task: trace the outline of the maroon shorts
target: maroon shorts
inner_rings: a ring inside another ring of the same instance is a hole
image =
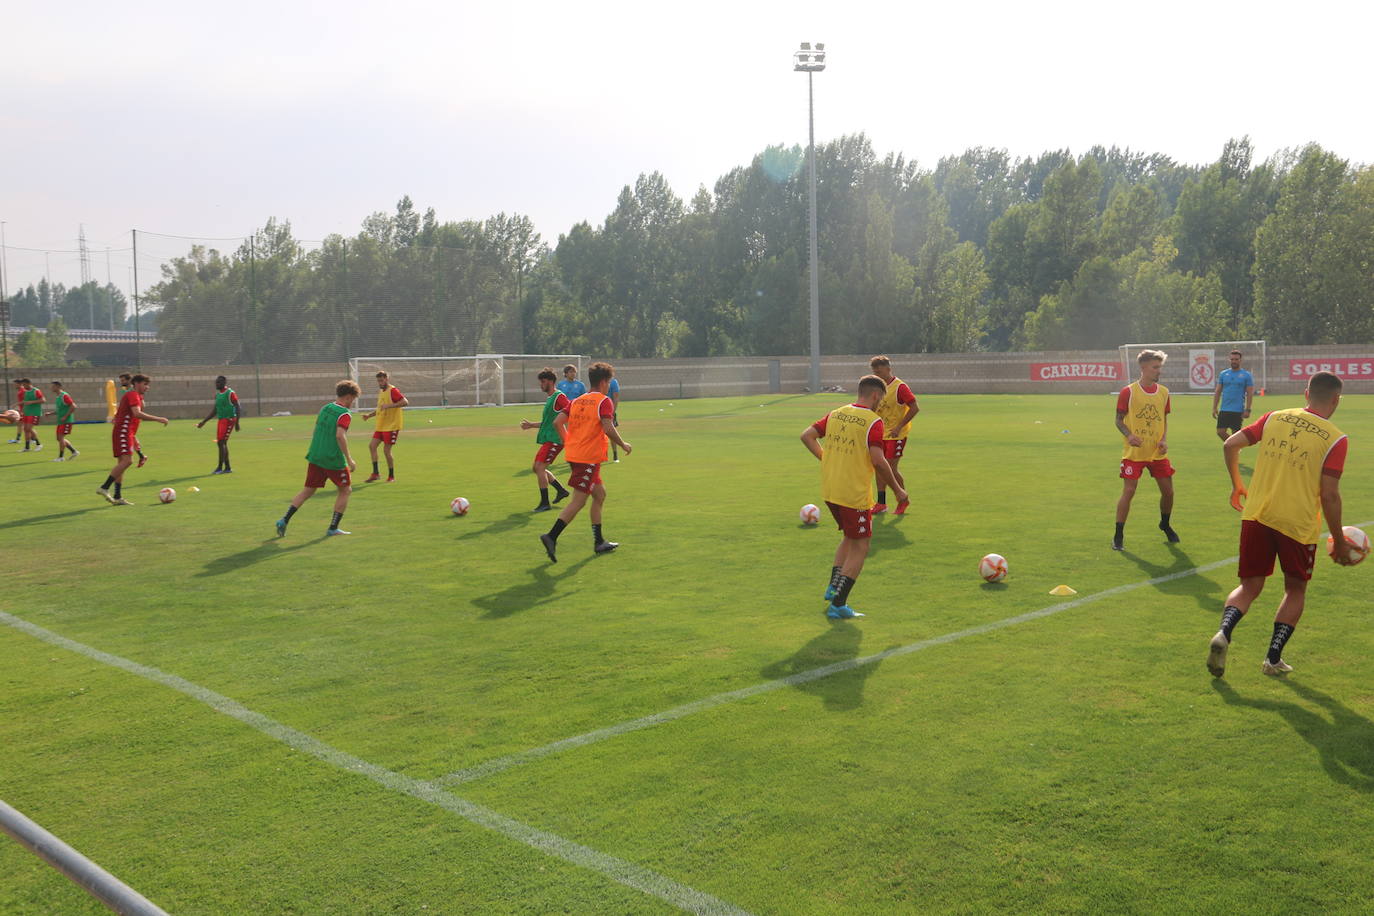
[[[1312,578],[1317,548],[1317,544],[1303,544],[1288,536],[1255,520],[1242,520],[1241,527],[1238,572],[1238,578],[1267,577],[1273,573],[1276,556],[1284,575],[1308,581]]]
[[[855,539],[870,538],[872,532],[871,515],[871,509],[856,509],[840,505],[827,501],[826,504],[835,520],[839,529],[843,531],[846,538]]]
[[[1165,458],[1151,461],[1136,461],[1122,458],[1119,476],[1124,479],[1141,479],[1147,468],[1152,478],[1166,478],[1174,475],[1176,471],[1172,466],[1169,459]]]
[[[113,457],[117,459],[132,454],[139,449],[137,438],[126,430],[116,427],[112,432]]]
[[[562,443],[552,442],[547,442],[541,444],[535,458],[535,462],[547,465],[552,464],[564,447]]]
[[[400,430],[393,430],[389,431],[375,430],[372,437],[375,440],[380,440],[385,444],[394,445],[398,440]]]
[[[348,468],[336,469],[326,469],[309,462],[304,487],[315,489],[322,487],[326,481],[333,481],[337,487],[342,488],[350,485],[350,474]]]
[[[37,425],[39,422],[40,418],[35,416],[22,415],[20,420],[21,424],[30,426]]]
[[[216,441],[219,442],[226,441],[234,430],[235,422],[233,418],[217,418]]]
[[[571,470],[569,480],[569,486],[582,492],[590,494],[596,486],[602,483],[599,471],[599,463],[593,464],[578,463],[569,461],[569,466]]]
[[[900,459],[903,455],[907,441],[906,437],[901,439],[883,439],[883,446],[884,457],[890,461]]]
[[[68,435],[72,432],[74,423],[66,423],[64,424],[57,424],[55,432],[57,437],[64,437]]]

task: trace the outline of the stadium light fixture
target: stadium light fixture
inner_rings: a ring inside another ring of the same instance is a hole
[[[826,69],[826,52],[824,43],[801,42],[799,50],[793,53],[794,71],[807,73],[808,83],[808,118],[809,132],[808,155],[809,177],[809,254],[810,294],[810,366],[808,388],[814,393],[820,390],[821,384],[817,222],[815,147],[814,136],[814,74]]]

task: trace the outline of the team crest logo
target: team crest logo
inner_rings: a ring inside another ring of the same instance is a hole
[[[1196,387],[1205,387],[1213,385],[1215,380],[1215,370],[1209,354],[1202,353],[1195,356],[1190,372],[1191,379]]]

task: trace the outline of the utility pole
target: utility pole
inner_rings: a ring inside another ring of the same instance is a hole
[[[809,176],[809,250],[810,284],[810,354],[809,389],[811,393],[819,392],[821,385],[818,262],[815,143],[814,138],[814,74],[826,68],[826,52],[824,43],[817,43],[813,48],[811,42],[802,42],[798,51],[794,52],[794,71],[806,73],[808,78],[809,141],[808,148]]]
[[[84,229],[84,224],[79,224],[79,232],[78,245],[80,260],[81,280],[83,288],[91,284],[91,274],[88,249]],[[93,328],[95,323],[94,312],[95,306],[93,294],[89,300],[89,322],[88,327]]]
[[[140,314],[139,293],[137,271],[137,230],[133,228],[132,232],[133,275],[133,292],[135,315],[135,334],[137,371],[142,372]]]

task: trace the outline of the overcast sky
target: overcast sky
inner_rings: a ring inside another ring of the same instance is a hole
[[[306,240],[356,232],[363,218],[406,195],[444,220],[481,219],[500,211],[526,213],[550,244],[579,220],[602,222],[621,187],[643,172],[661,170],[683,198],[771,144],[806,143],[806,77],[791,70],[791,53],[802,39],[827,43],[830,68],[815,78],[818,141],[863,130],[879,152],[898,151],[930,168],[939,157],[981,144],[1023,155],[1066,147],[1078,153],[1095,144],[1161,152],[1188,164],[1214,161],[1227,138],[1250,134],[1260,156],[1314,141],[1355,162],[1374,162],[1374,134],[1368,116],[1370,5],[1321,1],[1281,5],[1166,1],[1143,5],[1094,2],[891,4],[695,0],[687,3],[597,2],[455,3],[255,0],[213,5],[152,1],[6,0],[0,73],[0,200],[11,288],[38,280],[49,263],[53,281],[80,282],[75,238],[84,223],[95,279],[105,281],[107,246],[115,284],[128,288],[130,228],[140,229],[139,285],[156,281],[158,259],[182,254],[188,242],[150,235],[242,237],[275,215]]]

